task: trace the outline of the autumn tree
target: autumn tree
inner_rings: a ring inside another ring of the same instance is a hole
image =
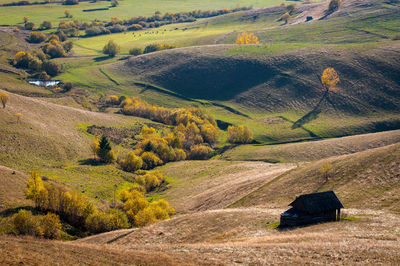
[[[25,191],[25,195],[27,199],[31,199],[35,202],[35,206],[40,208],[42,209],[46,206],[46,202],[48,194],[47,190],[45,188],[42,180],[37,171],[33,170],[30,177],[28,178],[27,183],[27,187]]]
[[[94,157],[92,158],[96,159],[96,157],[99,151],[99,140],[96,139],[95,141],[91,143],[90,148],[92,152]]]
[[[97,155],[99,156],[100,160],[106,163],[111,163],[116,161],[116,156],[114,152],[111,147],[111,145],[107,137],[103,135],[99,143],[99,149]]]
[[[250,143],[253,139],[253,135],[251,131],[245,126],[240,125],[238,126],[229,126],[228,129],[228,142],[233,143]]]
[[[40,218],[40,225],[43,233],[43,237],[51,239],[60,239],[62,230],[62,227],[59,216],[55,214],[51,213],[46,213],[48,214]]]
[[[106,100],[106,103],[113,105],[118,105],[120,102],[119,97],[116,95],[109,95],[111,96],[107,96],[105,100]]]
[[[6,109],[6,105],[9,99],[9,94],[5,92],[0,92],[0,100],[2,104],[4,110],[5,107]]]
[[[121,159],[119,163],[121,167],[124,171],[130,172],[134,172],[142,167],[143,163],[143,161],[141,157],[135,155],[134,152],[130,152],[125,158]]]
[[[328,181],[329,176],[329,172],[332,167],[332,166],[329,162],[325,162],[321,168],[320,169],[321,174],[323,175],[326,181]]]
[[[19,124],[20,122],[20,118],[21,120],[22,114],[21,113],[17,113],[16,116],[17,116],[17,120],[16,123]]]
[[[120,49],[119,45],[117,44],[112,40],[110,40],[103,48],[103,54],[105,54],[111,57],[114,57],[119,53]]]
[[[286,23],[284,24],[287,24],[290,17],[290,16],[289,12],[287,12],[282,16],[282,20]]]
[[[323,86],[326,91],[330,91],[334,89],[337,84],[340,80],[338,74],[335,70],[334,68],[328,68],[324,70],[322,75],[321,78],[321,82]]]
[[[236,40],[236,44],[258,44],[259,42],[258,37],[252,33],[242,32],[242,33],[238,35]]]

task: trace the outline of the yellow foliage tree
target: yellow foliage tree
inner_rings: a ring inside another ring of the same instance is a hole
[[[228,142],[233,143],[250,143],[253,139],[253,135],[251,131],[245,126],[240,125],[238,126],[229,126],[228,129]]]
[[[47,191],[44,186],[43,182],[37,171],[35,171],[35,170],[31,172],[31,176],[28,178],[27,183],[27,187],[25,191],[26,198],[34,201],[36,207],[43,208],[48,204],[46,203],[47,197]]]
[[[20,113],[18,113],[16,114],[17,118],[17,122],[15,123],[19,124],[20,120],[20,119],[22,116],[22,114]]]
[[[61,237],[62,227],[59,216],[55,214],[51,213],[47,213],[47,215],[43,216],[41,219],[40,224],[43,232],[43,236],[46,238],[53,239],[58,239]]]
[[[236,44],[258,44],[259,42],[258,38],[255,34],[251,33],[243,32],[242,33],[238,35],[236,40]]]
[[[121,167],[124,171],[130,172],[134,172],[142,167],[143,163],[142,157],[136,156],[134,152],[130,152],[125,158],[120,160],[119,163]]]
[[[287,24],[290,17],[290,16],[289,12],[287,12],[282,16],[282,20],[286,22],[284,23]]]
[[[340,80],[338,75],[334,68],[326,68],[323,73],[321,77],[321,82],[325,90],[326,89],[328,91],[332,90],[337,84]]]
[[[329,162],[325,162],[323,166],[322,166],[320,170],[321,174],[323,174],[324,177],[327,182],[329,177],[329,172],[332,167],[332,166]]]
[[[91,142],[90,148],[93,153],[94,159],[96,159],[96,155],[98,154],[99,150],[99,141],[98,139],[96,140],[92,143]]]
[[[9,99],[9,94],[5,92],[0,92],[0,100],[2,104],[4,110],[5,107],[6,109],[6,105]]]

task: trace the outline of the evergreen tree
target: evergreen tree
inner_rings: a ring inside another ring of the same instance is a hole
[[[115,156],[114,152],[113,152],[109,141],[107,137],[106,136],[102,136],[101,141],[100,139],[98,154],[99,158],[104,162],[109,163],[115,161]]]

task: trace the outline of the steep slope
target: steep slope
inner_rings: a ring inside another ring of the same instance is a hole
[[[266,206],[273,207],[282,207],[287,205],[297,196],[304,193],[309,193],[330,190],[334,190],[346,208],[372,208],[381,210],[386,209],[395,212],[400,212],[399,204],[400,180],[400,143],[369,150],[353,154],[329,158],[304,165],[285,174],[275,179],[233,204],[232,207]],[[320,169],[325,162],[329,162],[332,166],[327,179],[320,173]]]
[[[372,111],[391,111],[398,110],[400,103],[400,78],[397,71],[400,54],[400,43],[394,43],[389,45],[364,51],[333,49],[304,49],[277,55],[266,55],[262,53],[269,49],[260,47],[257,53],[257,46],[248,48],[249,53],[254,50],[255,54],[246,53],[246,47],[242,55],[233,54],[235,47],[210,47],[177,49],[131,58],[125,63],[119,63],[113,66],[114,73],[124,73],[132,75],[132,79],[137,79],[156,84],[185,97],[208,100],[231,101],[243,108],[256,110],[260,112],[281,112],[289,110],[306,110],[316,107],[324,94],[318,79],[325,67],[333,67],[337,70],[341,79],[338,90],[330,93],[321,107],[324,112],[329,111],[341,112],[353,114],[365,114]]]
[[[0,165],[0,212],[6,209],[21,206],[28,205],[32,204],[27,200],[25,200],[24,190],[26,186],[26,182],[27,176],[26,174]]]

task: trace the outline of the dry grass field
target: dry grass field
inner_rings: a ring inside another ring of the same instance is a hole
[[[287,171],[296,166],[292,164],[272,164],[261,162],[232,162],[214,160],[210,161],[185,161],[168,164],[161,169],[164,174],[171,178],[170,183],[165,191],[156,194],[156,196],[166,198],[175,207],[177,212],[191,212],[203,210],[218,209],[224,208],[248,194]]]
[[[277,178],[256,190],[232,205],[238,207],[262,206],[275,207],[282,206],[282,204],[288,204],[294,199],[296,195],[321,191],[334,190],[346,208],[373,208],[379,210],[386,209],[400,214],[399,202],[400,182],[400,143],[387,146],[352,154],[334,157],[305,164],[300,167],[285,174]],[[328,180],[320,173],[320,169],[327,161],[333,166],[329,172]]]
[[[320,224],[289,230],[278,230],[272,227],[279,217],[280,209],[263,209],[248,208],[244,209],[213,210],[179,216],[173,219],[140,229],[118,231],[92,237],[78,241],[78,243],[99,244],[106,248],[117,248],[121,250],[137,251],[145,248],[149,251],[163,252],[173,257],[181,255],[186,255],[188,262],[195,258],[206,264],[234,264],[241,263],[246,265],[253,264],[352,264],[397,264],[400,259],[400,220],[398,216],[379,211],[347,209],[345,213],[346,218],[339,222]]]

